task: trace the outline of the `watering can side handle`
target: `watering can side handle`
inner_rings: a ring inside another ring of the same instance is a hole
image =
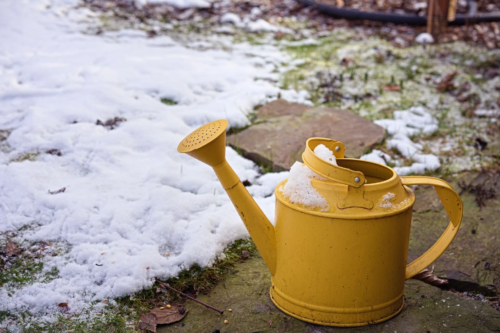
[[[459,229],[463,213],[463,207],[461,198],[455,190],[445,181],[437,178],[422,176],[410,176],[406,177],[401,177],[402,185],[433,185],[450,219],[450,222],[448,226],[441,236],[431,248],[421,256],[411,263],[406,266],[406,279],[409,279],[419,273],[433,262],[445,251],[456,235]]]

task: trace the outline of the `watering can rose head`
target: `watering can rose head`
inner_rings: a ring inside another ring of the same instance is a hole
[[[203,126],[186,137],[178,146],[178,151],[189,155],[213,167],[215,172],[249,232],[272,275],[270,293],[272,301],[285,313],[305,321],[330,326],[360,326],[387,320],[401,311],[404,303],[403,293],[405,280],[417,274],[440,256],[456,236],[462,217],[462,203],[459,196],[447,182],[436,178],[419,176],[411,177],[399,177],[394,170],[384,165],[363,160],[344,158],[345,146],[339,141],[322,138],[308,139],[302,157],[304,164],[297,162],[292,166],[289,179],[282,181],[275,189],[276,201],[275,226],[273,226],[255,202],[225,159],[225,131],[228,124],[226,120],[218,120]],[[415,197],[408,185],[426,184],[434,186],[450,218],[450,223],[439,240],[421,257],[406,265],[412,213]]]

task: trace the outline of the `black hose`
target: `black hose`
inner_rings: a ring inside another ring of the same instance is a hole
[[[398,14],[378,12],[370,12],[341,8],[317,2],[313,0],[297,0],[301,3],[306,5],[313,6],[321,12],[330,16],[352,20],[365,20],[389,23],[413,25],[427,25],[427,17],[423,16],[404,14]],[[494,12],[490,13],[479,13],[474,16],[469,16],[466,14],[457,14],[454,21],[449,22],[450,25],[464,25],[468,23],[493,22],[500,21],[500,12]]]

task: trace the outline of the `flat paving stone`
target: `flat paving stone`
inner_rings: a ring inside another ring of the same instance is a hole
[[[468,298],[464,298],[416,280],[407,280],[405,287],[405,303],[403,311],[397,316],[383,323],[357,328],[341,328],[313,325],[294,318],[280,311],[269,298],[270,274],[261,257],[258,255],[242,264],[237,264],[235,273],[229,276],[210,293],[210,297],[201,295],[198,299],[225,311],[223,316],[192,301],[185,302],[185,307],[190,311],[182,322],[171,325],[158,326],[157,333],[176,332],[212,332],[217,328],[222,333],[245,333],[260,332],[291,333],[368,332],[417,332],[448,333],[465,332],[469,333],[496,332],[500,329],[500,314],[486,303]],[[224,320],[228,320],[228,324],[224,324]],[[226,311],[232,308],[232,312]]]
[[[327,108],[316,108],[281,100],[277,100],[262,107],[257,111],[255,124],[236,134],[228,136],[227,140],[228,144],[248,158],[263,166],[271,167],[273,171],[289,170],[295,161],[302,161],[301,155],[304,150],[307,139],[314,137],[323,137],[341,141],[346,145],[346,157],[358,158],[368,149],[383,140],[385,132],[383,128],[349,111]]]

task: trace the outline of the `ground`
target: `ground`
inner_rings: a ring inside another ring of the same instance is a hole
[[[497,192],[500,98],[500,52],[486,43],[489,30],[466,40],[435,45],[420,45],[411,40],[421,31],[415,28],[349,23],[332,20],[296,3],[216,2],[209,9],[182,9],[161,5],[133,5],[129,2],[52,0],[22,5],[14,1],[3,2],[0,11],[0,40],[6,46],[0,56],[0,115],[0,189],[0,248],[0,329],[4,331],[39,332],[137,331],[140,315],[155,306],[178,301],[179,297],[160,291],[155,279],[167,280],[184,290],[223,308],[234,306],[227,329],[238,331],[236,324],[252,323],[249,312],[265,321],[260,329],[282,329],[287,325],[315,333],[324,330],[288,318],[275,309],[267,299],[268,277],[258,256],[239,265],[240,245],[231,247],[232,242],[249,236],[211,170],[192,159],[178,155],[175,149],[182,138],[204,122],[227,117],[233,134],[255,124],[256,109],[279,98],[312,106],[342,108],[375,122],[392,121],[414,107],[422,107],[426,124],[406,122],[404,138],[387,128],[386,139],[374,147],[392,168],[410,168],[419,163],[419,156],[435,156],[439,165],[423,167],[423,173],[447,179],[462,195],[465,205],[464,223],[454,243],[431,268],[436,275],[449,279],[449,292],[414,280],[407,283],[407,306],[402,314],[390,322],[360,330],[396,331],[422,320],[414,317],[417,303],[427,306],[428,298],[418,299],[420,293],[456,303],[461,296],[460,316],[479,310],[486,314],[484,323],[475,326],[494,331],[498,326],[499,251],[496,215],[499,200],[492,198]],[[430,188],[418,187],[409,257],[413,258],[427,249],[443,230],[445,216]],[[269,217],[274,213],[273,187],[289,173],[271,173],[227,148],[228,160]],[[261,276],[248,290],[258,290],[252,304],[226,304],[220,284],[210,298],[202,296],[226,275],[233,263],[239,272],[228,276],[226,286],[238,289],[250,273]],[[212,321],[215,329],[222,318],[188,303],[189,315],[175,328],[187,330],[201,320]],[[438,320],[428,324],[432,332],[446,315],[447,307],[432,310]],[[415,151],[409,155],[398,143],[402,140]],[[482,316],[457,320],[471,325]],[[425,125],[437,125],[426,134]]]

